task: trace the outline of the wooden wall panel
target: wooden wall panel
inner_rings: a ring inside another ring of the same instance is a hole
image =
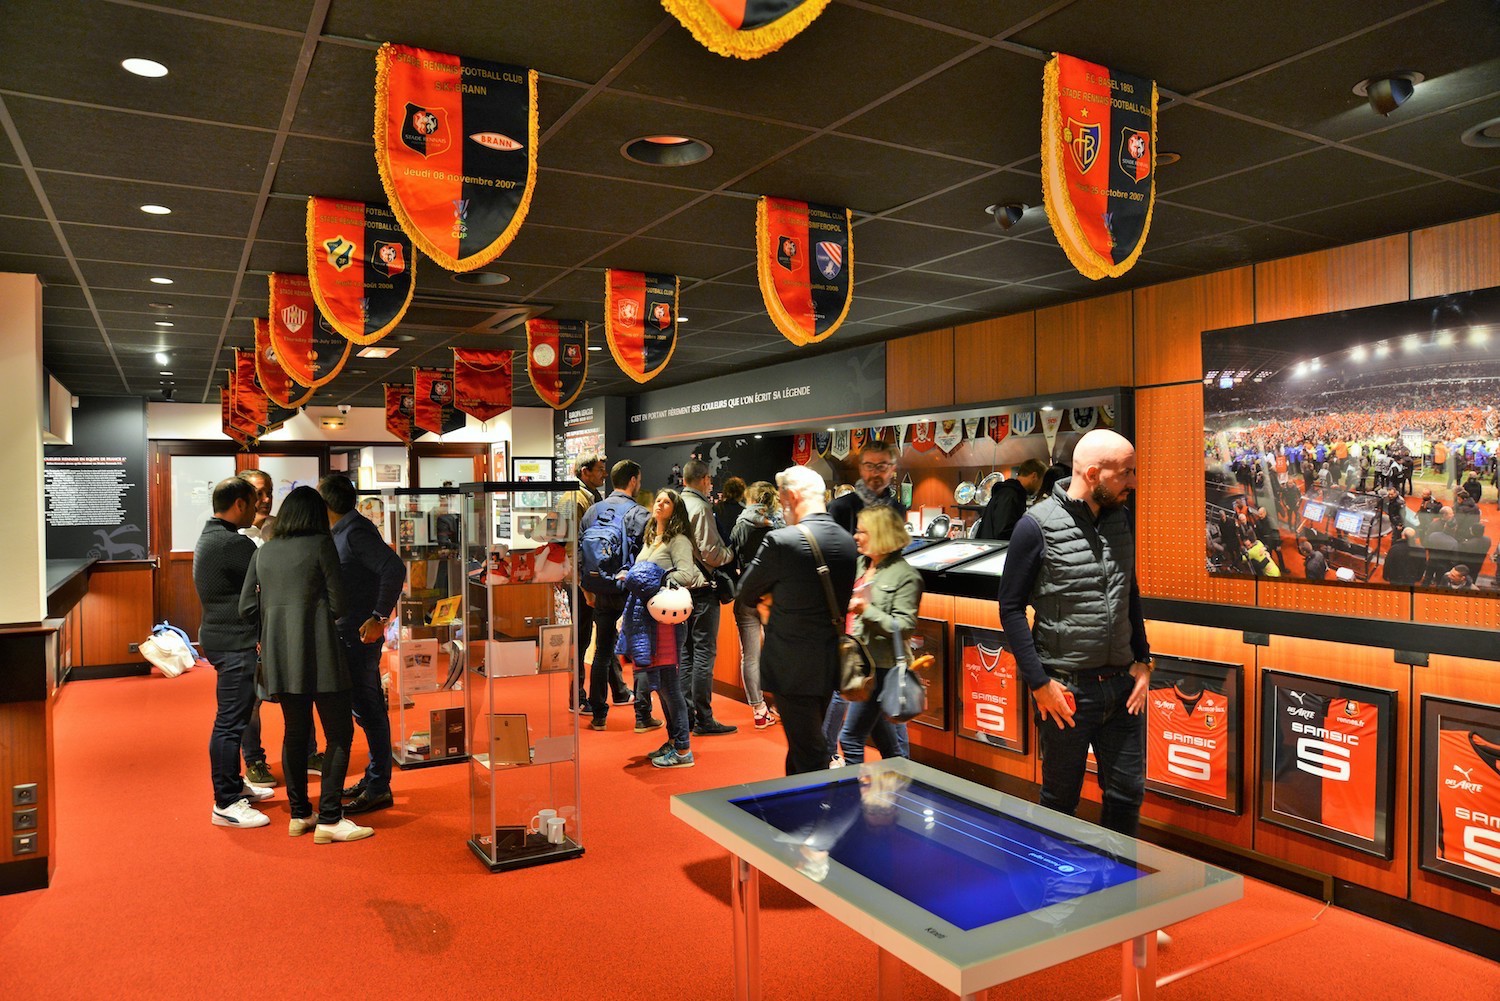
[[[1034,395],[1036,389],[1036,362],[1035,313],[1029,311],[1011,316],[987,320],[954,328],[954,392],[956,404],[976,403]]]
[[[1255,587],[1253,580],[1210,576],[1205,569],[1204,528],[1205,479],[1203,453],[1202,387],[1198,382],[1136,392],[1138,488],[1137,497],[1137,567],[1143,595],[1224,604],[1254,605]]]
[[[954,402],[954,340],[952,327],[936,330],[887,342],[886,380],[887,390],[887,411],[932,410],[952,406]]]
[[[1254,265],[1256,323],[1407,300],[1409,283],[1409,236],[1404,234]]]
[[[1201,333],[1205,330],[1249,324],[1254,321],[1254,272],[1249,266],[1135,290],[1134,295],[1134,380],[1142,386],[1202,379]]]
[[[738,629],[734,616],[734,604],[720,606],[720,621],[717,636],[716,656],[713,673],[713,680],[723,686],[727,686],[735,690],[737,699],[744,700],[743,681],[740,663],[740,646]]]
[[[1491,705],[1500,705],[1500,673],[1495,662],[1439,656],[1434,656],[1428,669],[1417,671],[1408,717],[1412,735],[1412,773],[1409,788],[1410,800],[1413,805],[1409,834],[1410,839],[1411,899],[1415,902],[1464,919],[1500,929],[1500,910],[1495,893],[1420,868],[1419,832],[1422,819],[1419,815],[1421,802],[1420,745],[1421,694]]]
[[[0,748],[6,751],[0,755],[0,789],[4,789],[4,806],[0,814],[0,863],[49,857],[53,833],[48,731],[51,701],[32,702],[0,703]],[[38,853],[15,856],[13,852],[10,792],[14,784],[37,783],[38,823]]]
[[[201,621],[201,609],[192,575],[193,555],[191,551],[165,553],[159,557],[160,566],[158,577],[162,587],[161,599],[158,604],[157,615],[184,630],[196,641]]]
[[[1455,626],[1494,630],[1500,630],[1500,598],[1490,595],[1465,597],[1452,594],[1418,592],[1415,596],[1413,620],[1420,623]]]
[[[1293,610],[1321,614],[1393,620],[1406,620],[1410,618],[1411,600],[1409,593],[1401,590],[1347,586],[1327,586],[1262,578],[1258,582],[1257,600],[1261,607]]]
[[[1407,859],[1410,841],[1408,796],[1412,735],[1407,707],[1411,700],[1412,685],[1411,668],[1392,663],[1390,651],[1272,635],[1270,647],[1260,649],[1257,674],[1251,680],[1259,690],[1261,671],[1271,669],[1396,690],[1395,718],[1396,730],[1394,794],[1391,806],[1394,816],[1392,836],[1393,858],[1386,860],[1259,820],[1255,822],[1254,847],[1257,852],[1397,897],[1406,897],[1409,887]],[[1251,806],[1258,816],[1257,796]]]
[[[1500,213],[1414,232],[1411,236],[1411,297],[1421,298],[1500,285]]]
[[[1042,394],[1133,384],[1132,293],[1122,292],[1036,311],[1036,393]]]
[[[150,635],[154,605],[153,584],[155,568],[149,561],[117,568],[106,564],[96,565],[89,578],[89,589],[80,606],[82,619],[82,657],[75,662],[88,667],[144,662],[140,654],[128,651],[129,644],[141,642]]]

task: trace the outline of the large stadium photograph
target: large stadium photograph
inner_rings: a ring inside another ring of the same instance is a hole
[[[1500,288],[1356,310],[1203,332],[1206,567],[1211,574],[1500,594],[1495,548],[1500,539],[1500,492],[1496,458],[1500,448]]]

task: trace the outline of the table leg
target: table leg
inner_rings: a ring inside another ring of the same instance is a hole
[[[1157,947],[1157,936],[1155,931],[1122,943],[1122,1001],[1154,1001],[1156,996],[1155,963]]]
[[[903,990],[902,978],[904,965],[901,960],[883,948],[879,948],[877,963],[877,1001],[901,1001]]]
[[[759,891],[758,884],[759,872],[744,860],[731,855],[731,905],[732,909],[735,988],[735,1001],[761,1001],[761,990],[759,960]]]

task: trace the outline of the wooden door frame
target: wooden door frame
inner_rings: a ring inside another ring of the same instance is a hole
[[[465,457],[482,458],[484,462],[484,472],[477,472],[475,482],[482,481],[488,478],[489,456],[492,443],[486,442],[420,442],[412,445],[408,451],[408,479],[411,486],[415,487],[428,486],[420,481],[420,462],[422,457],[460,458]]]

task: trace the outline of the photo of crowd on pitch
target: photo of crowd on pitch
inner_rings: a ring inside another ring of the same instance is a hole
[[[1500,290],[1485,291],[1203,333],[1205,428],[1205,559],[1209,574],[1500,595],[1500,469]]]

